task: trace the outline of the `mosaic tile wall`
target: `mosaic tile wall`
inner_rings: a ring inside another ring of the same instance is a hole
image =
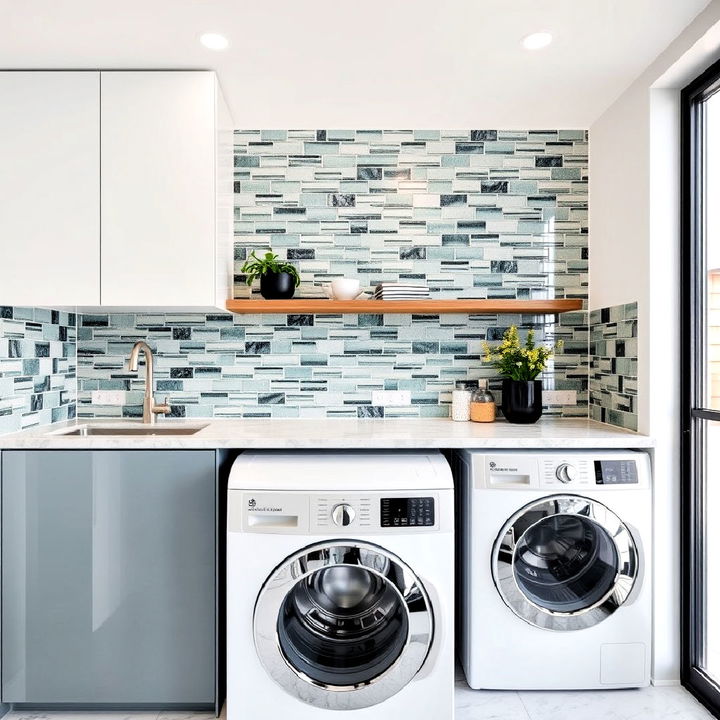
[[[141,416],[144,377],[126,371],[126,361],[133,343],[142,338],[157,350],[156,375],[158,396],[169,395],[174,417],[337,417],[446,416],[454,381],[494,376],[492,370],[481,365],[481,339],[498,339],[509,322],[528,324],[531,319],[518,316],[469,316],[349,315],[341,316],[279,315],[111,315],[81,315],[78,346],[80,394],[79,416]],[[587,417],[587,336],[583,313],[573,313],[558,326],[538,325],[539,334],[565,338],[565,352],[558,356],[545,384],[549,387],[578,390],[578,406],[549,409],[551,413]],[[371,405],[372,390],[411,390],[411,407],[378,407]],[[91,390],[126,390],[126,405],[116,407],[91,405]]]
[[[591,311],[590,316],[590,418],[636,431],[638,423],[637,409],[638,325],[637,302]]]
[[[248,292],[239,269],[251,249],[271,249],[297,265],[302,276],[301,295],[321,295],[323,284],[338,276],[358,277],[367,290],[380,281],[425,281],[435,297],[520,298],[587,297],[587,134],[583,131],[391,131],[235,131],[235,213],[236,295]],[[481,341],[498,339],[509,324],[535,325],[540,338],[565,340],[565,348],[544,377],[547,388],[577,390],[578,405],[548,408],[550,414],[587,417],[588,335],[586,312],[546,318],[498,315],[339,315],[331,316],[131,315],[82,315],[78,329],[80,416],[136,416],[141,412],[142,382],[123,368],[133,342],[142,338],[158,349],[158,393],[169,395],[175,415],[189,417],[446,416],[454,381],[493,376],[480,360]],[[370,394],[376,389],[411,390],[411,407],[373,407]],[[124,407],[92,406],[90,393],[98,388],[128,391]]]
[[[12,432],[29,427],[75,418],[76,409],[76,316],[70,313],[45,309],[1,306],[0,311],[0,434]]]
[[[296,263],[307,286],[318,285],[343,275],[358,277],[366,288],[382,281],[426,281],[435,297],[518,298],[587,297],[587,133],[583,131],[331,131],[235,131],[235,227],[237,260],[242,261],[251,248],[272,249]]]

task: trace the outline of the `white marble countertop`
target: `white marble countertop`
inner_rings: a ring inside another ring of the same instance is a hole
[[[203,426],[196,434],[65,436],[62,432],[87,425],[106,428],[144,428],[142,424],[135,421],[83,421],[60,423],[0,436],[0,449],[217,449],[369,449],[398,448],[411,449],[440,448],[629,448],[653,447],[653,441],[650,437],[586,419],[563,419],[545,418],[532,425],[515,425],[502,421],[490,423],[455,422],[449,419],[311,419],[167,420],[158,422],[156,427],[185,429]]]

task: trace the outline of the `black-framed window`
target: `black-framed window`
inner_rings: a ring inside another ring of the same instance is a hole
[[[682,270],[682,543],[682,682],[720,718],[720,65],[719,61],[682,91],[682,215],[683,227]]]

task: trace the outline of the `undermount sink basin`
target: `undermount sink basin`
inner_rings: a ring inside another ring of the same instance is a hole
[[[59,436],[163,436],[194,435],[208,425],[175,427],[169,426],[140,426],[124,427],[101,425],[82,425],[50,433]]]

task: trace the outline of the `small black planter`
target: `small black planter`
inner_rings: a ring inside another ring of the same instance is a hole
[[[504,379],[502,385],[502,410],[505,417],[510,423],[527,424],[536,422],[542,415],[542,380],[523,381]]]
[[[276,299],[289,299],[293,297],[295,290],[295,279],[290,273],[284,272],[278,273],[268,272],[260,276],[260,290],[262,297],[269,300]]]

